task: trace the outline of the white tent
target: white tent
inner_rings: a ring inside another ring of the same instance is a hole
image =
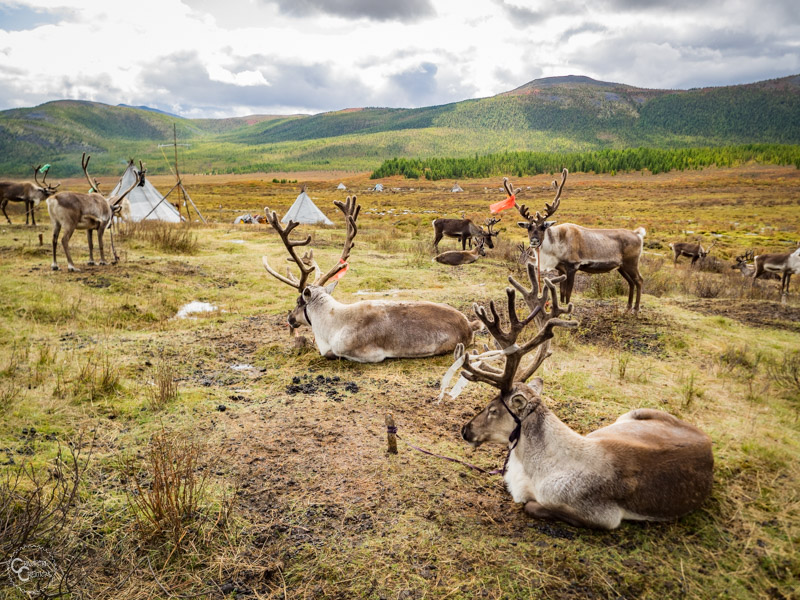
[[[463,192],[463,189],[459,186],[457,182],[455,182],[453,188],[452,186],[451,192],[455,193],[458,192]]]
[[[136,222],[144,220],[158,220],[177,223],[181,221],[181,216],[174,206],[159,193],[160,192],[146,178],[143,186],[137,186],[126,196],[124,203],[128,203],[130,210],[129,214],[125,214],[124,218]],[[138,176],[138,171],[134,165],[131,161],[119,182],[112,192],[111,196],[121,193],[129,188]],[[123,209],[124,213],[128,212]]]
[[[304,186],[293,204],[281,220],[284,224],[291,220],[301,223],[308,224],[316,224],[321,223],[327,225],[333,224],[313,202],[306,192]]]
[[[337,187],[338,190],[345,190],[347,189],[345,185],[342,183],[340,183]]]
[[[381,183],[377,183],[372,190],[372,191],[381,192],[385,189]]]

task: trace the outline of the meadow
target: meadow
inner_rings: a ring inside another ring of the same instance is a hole
[[[465,215],[482,224],[490,203],[503,199],[498,178],[459,180],[464,193],[450,193],[451,183],[385,178],[383,193],[372,192],[368,174],[328,173],[187,176],[186,188],[209,222],[203,225],[125,225],[115,237],[120,264],[89,268],[85,235],[75,234],[70,248],[81,272],[51,271],[50,228],[44,206],[38,207],[38,227],[26,227],[19,206],[8,209],[14,224],[0,226],[0,531],[2,561],[20,536],[47,549],[63,574],[63,592],[89,598],[554,598],[797,598],[800,573],[800,275],[783,301],[773,280],[752,285],[730,266],[744,251],[789,251],[800,238],[800,170],[791,167],[751,165],[682,173],[570,174],[556,220],[589,226],[647,228],[642,268],[645,281],[639,317],[624,313],[627,288],[618,273],[579,278],[573,300],[578,329],[558,332],[542,369],[547,405],[573,429],[586,434],[636,407],[662,408],[706,431],[714,441],[715,477],[712,496],[702,509],[674,523],[624,523],[617,531],[601,532],[527,518],[505,490],[502,479],[416,452],[411,444],[492,470],[502,464],[506,453],[499,447],[470,448],[460,437],[460,428],[494,396],[488,387],[474,383],[457,399],[436,403],[441,378],[453,360],[450,356],[367,365],[321,358],[315,347],[294,348],[284,320],[297,295],[263,271],[261,255],[281,263],[286,251],[267,225],[232,225],[235,216],[270,208],[284,214],[303,184],[335,226],[298,228],[311,234],[315,257],[326,270],[341,252],[344,228],[332,201],[354,192],[363,206],[351,266],[334,293],[343,302],[372,298],[423,299],[449,303],[471,317],[471,303],[503,298],[508,276],[522,277],[518,246],[525,238],[514,213],[504,212],[498,247],[474,265],[452,268],[432,262],[432,218]],[[718,239],[711,257],[692,270],[684,258],[674,267],[668,242]],[[552,198],[549,175],[514,178],[523,202],[537,209]],[[400,434],[398,455],[386,454],[385,414],[392,412]],[[178,320],[179,309],[192,301],[207,302],[214,310]],[[0,597],[24,597],[3,571]],[[61,188],[84,189],[86,181],[67,180]],[[169,177],[153,178],[160,190],[171,188]]]

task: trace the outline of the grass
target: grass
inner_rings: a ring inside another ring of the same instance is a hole
[[[87,269],[85,239],[74,237],[73,255],[82,273],[50,272],[48,251],[38,251],[38,235],[49,228],[0,227],[0,247],[32,249],[8,254],[0,264],[0,469],[9,474],[24,466],[46,474],[62,445],[94,430],[93,456],[81,478],[80,499],[69,508],[69,528],[42,542],[78,557],[71,583],[84,597],[147,598],[172,596],[290,598],[757,597],[792,598],[798,587],[800,456],[796,394],[781,382],[800,343],[800,288],[795,282],[786,303],[781,305],[776,281],[753,287],[732,272],[673,267],[667,244],[691,231],[722,234],[714,253],[722,262],[755,245],[757,252],[788,247],[799,235],[800,173],[795,170],[744,167],[677,175],[571,176],[558,218],[593,226],[644,226],[648,228],[641,316],[626,316],[617,273],[580,280],[573,295],[578,331],[559,333],[541,370],[548,404],[568,425],[585,434],[640,406],[662,408],[706,430],[714,440],[715,480],[712,497],[701,510],[673,524],[628,524],[604,534],[524,517],[499,480],[414,452],[409,443],[492,469],[503,463],[502,448],[472,450],[460,441],[459,430],[492,396],[489,388],[471,384],[456,401],[435,404],[439,380],[453,359],[395,360],[371,366],[322,358],[313,346],[295,350],[284,321],[296,295],[262,271],[260,256],[283,262],[280,240],[264,226],[230,225],[235,215],[269,206],[283,213],[298,194],[293,186],[264,179],[199,179],[187,189],[213,224],[186,230],[198,240],[193,253],[166,251],[138,234],[118,243],[120,264]],[[384,182],[389,192],[369,195],[367,176],[338,174],[310,180],[311,198],[335,220],[338,181],[357,191],[363,207],[350,269],[335,291],[338,300],[419,299],[447,302],[468,314],[472,303],[503,298],[509,273],[521,277],[516,246],[524,238],[511,214],[504,218],[498,249],[470,266],[452,270],[432,262],[430,219],[437,215],[482,218],[498,181],[458,181],[467,192],[453,196],[444,184]],[[344,229],[338,225],[313,230],[315,256],[324,270],[338,258]],[[546,177],[521,180],[531,206],[551,198]],[[210,302],[220,310],[191,319],[174,319],[180,306],[195,299]],[[392,411],[399,429],[399,455],[387,456],[384,416]],[[698,297],[698,277],[722,287],[717,297]]]

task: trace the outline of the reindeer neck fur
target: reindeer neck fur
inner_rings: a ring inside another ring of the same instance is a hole
[[[510,453],[505,475],[506,484],[514,500],[521,503],[541,498],[543,494],[542,483],[566,471],[585,471],[584,465],[588,465],[590,469],[596,469],[597,453],[593,443],[570,428],[557,417],[544,403],[540,402],[533,411],[523,418],[519,442]]]

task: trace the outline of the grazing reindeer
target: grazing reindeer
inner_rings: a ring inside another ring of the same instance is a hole
[[[40,202],[45,200],[50,196],[55,193],[60,184],[59,183],[54,186],[46,183],[48,171],[45,171],[42,183],[38,183],[38,174],[42,164],[34,168],[34,177],[35,183],[25,182],[21,183],[9,182],[0,182],[0,207],[9,224],[12,224],[6,212],[6,207],[9,201],[20,202],[24,202],[26,214],[26,225],[29,225],[29,216],[32,225],[36,227],[35,214],[35,208]]]
[[[470,264],[478,260],[479,256],[486,256],[484,238],[477,238],[477,242],[475,248],[471,250],[460,250],[446,251],[436,256],[434,260],[442,264],[454,266]]]
[[[305,240],[289,240],[289,234],[299,224],[291,219],[284,229],[276,212],[265,209],[269,223],[278,233],[291,258],[299,268],[301,275],[299,279],[287,270],[287,276],[281,275],[271,268],[266,257],[262,258],[263,265],[271,275],[300,292],[296,306],[288,315],[288,324],[294,329],[304,324],[311,327],[319,353],[328,358],[344,358],[358,362],[378,362],[391,357],[426,357],[450,352],[459,344],[470,345],[475,330],[480,328],[480,321],[469,322],[463,314],[448,305],[428,302],[364,301],[348,304],[339,303],[331,295],[337,280],[323,287],[346,267],[357,231],[357,221],[360,208],[355,196],[346,198],[346,202],[334,201],[335,205],[343,212],[348,227],[340,260],[324,275],[317,275],[313,284],[307,285],[309,274],[320,270],[310,254],[304,255],[305,261],[297,255],[295,248],[309,244],[311,240],[310,234]]]
[[[674,265],[676,265],[679,257],[684,256],[692,259],[690,266],[693,267],[698,260],[707,257],[717,242],[715,239],[706,251],[705,251],[700,243],[680,242],[670,243],[669,246],[673,251],[674,255]]]
[[[491,218],[486,221],[487,231],[477,226],[469,219],[436,218],[432,223],[435,232],[434,247],[437,254],[439,253],[438,244],[444,236],[456,238],[460,240],[462,244],[462,250],[465,250],[468,242],[472,248],[472,240],[483,239],[490,249],[494,248],[492,237],[498,236],[499,232],[492,231],[492,227],[502,219],[498,218]]]
[[[139,183],[141,174],[123,194],[107,198],[99,193],[97,181],[90,177],[87,170],[90,157],[84,153],[82,159],[82,169],[92,189],[98,192],[82,193],[64,191],[56,194],[47,199],[48,210],[53,228],[52,246],[53,250],[53,262],[51,266],[52,270],[58,270],[56,255],[58,238],[63,227],[62,244],[67,261],[69,271],[79,271],[73,264],[69,248],[70,239],[76,229],[87,231],[90,260],[87,265],[94,266],[92,232],[96,231],[100,253],[100,265],[107,264],[104,257],[103,234],[110,225],[113,217],[122,210],[122,201]],[[114,251],[114,264],[119,259]],[[140,162],[140,173],[144,169]]]
[[[792,274],[800,274],[800,243],[798,243],[798,248],[792,252],[757,255],[754,257],[755,269],[753,276],[753,281],[767,274],[771,274],[781,275],[781,295],[788,294],[789,290],[790,279]]]
[[[486,407],[462,428],[462,438],[476,448],[485,442],[508,445],[509,452],[504,473],[505,482],[515,502],[522,503],[526,513],[536,518],[558,519],[576,526],[616,529],[623,519],[657,521],[672,520],[698,508],[709,495],[712,483],[713,457],[710,438],[700,430],[665,412],[653,409],[635,409],[621,416],[614,423],[583,436],[572,430],[547,408],[542,398],[543,381],[537,377],[529,384],[525,383],[544,358],[520,370],[521,358],[554,335],[555,327],[575,327],[577,323],[556,318],[566,310],[559,307],[555,294],[554,280],[545,279],[546,286],[536,308],[523,320],[516,315],[514,289],[507,289],[510,328],[503,330],[493,301],[490,305],[491,316],[483,307],[474,306],[475,313],[505,352],[504,369],[477,364],[464,354],[463,374],[468,380],[488,383],[500,392]],[[547,303],[552,294],[552,307],[544,324],[533,338],[517,347],[518,336]],[[534,286],[533,294],[539,296],[532,265],[528,265],[529,275]],[[516,288],[522,287],[510,278]]]
[[[643,279],[638,271],[645,229],[640,227],[633,231],[622,229],[591,229],[570,223],[553,226],[556,222],[546,220],[557,211],[568,171],[563,169],[561,182],[557,186],[556,196],[552,203],[545,205],[546,210],[543,215],[538,212],[533,217],[526,206],[515,205],[525,221],[518,223],[520,227],[527,229],[530,246],[537,251],[540,271],[555,269],[567,276],[560,286],[561,302],[570,302],[576,272],[581,271],[592,274],[603,273],[617,269],[629,285],[628,310],[633,306],[634,289],[636,293],[634,311],[638,313]],[[508,179],[504,177],[504,187],[509,196],[515,196],[520,190],[514,191]]]

